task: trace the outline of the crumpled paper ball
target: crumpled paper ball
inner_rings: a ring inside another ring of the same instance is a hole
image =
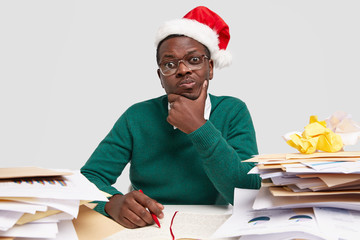
[[[336,152],[341,150],[343,146],[343,142],[341,136],[333,132],[331,129],[327,128],[327,124],[326,121],[318,121],[317,116],[311,116],[309,123],[306,127],[305,125],[305,129],[302,133],[296,132],[291,132],[283,136],[287,143],[292,147],[296,148],[300,153],[309,154],[313,153],[317,150],[328,152]]]
[[[354,145],[357,143],[360,138],[360,124],[356,122],[352,119],[352,115],[345,112],[339,111],[338,111],[325,120],[329,129],[330,129],[335,133],[341,136],[344,145]]]

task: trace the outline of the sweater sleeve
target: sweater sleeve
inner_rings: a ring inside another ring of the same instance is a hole
[[[119,119],[105,138],[100,143],[83,167],[81,169],[81,173],[90,181],[96,185],[99,189],[112,195],[117,194],[123,194],[112,186],[120,175],[131,157],[132,138],[129,129],[128,121],[125,112]],[[107,215],[104,210],[105,202],[99,202],[96,210],[105,215]]]
[[[243,162],[242,161],[250,158],[258,153],[257,149],[255,133],[251,117],[245,104],[240,107],[235,107],[232,112],[228,115],[231,119],[229,124],[227,133],[225,137],[222,134],[209,120],[201,127],[195,131],[189,134],[189,136],[198,152],[203,159],[204,168],[208,176],[218,191],[229,203],[233,204],[234,188],[245,188],[256,189],[260,188],[261,181],[259,176],[254,174],[247,174],[255,164]]]

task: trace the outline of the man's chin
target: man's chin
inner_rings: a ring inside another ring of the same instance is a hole
[[[180,95],[191,100],[196,100],[199,96],[193,93],[181,93]]]

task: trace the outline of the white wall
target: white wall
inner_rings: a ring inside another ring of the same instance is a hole
[[[162,0],[152,1],[12,1],[2,0],[0,4],[0,104],[1,108],[0,129],[0,167],[31,165],[52,168],[79,169],[85,162],[122,113],[133,103],[158,96],[164,93],[156,74],[154,35],[159,25],[164,21],[181,17],[196,5],[203,5],[205,1],[184,0],[175,2]],[[352,114],[354,119],[360,122],[359,100],[360,32],[360,2],[356,0],[350,1],[318,0],[304,1],[279,0],[213,1],[206,1],[208,7],[221,15],[230,26],[231,36],[229,47],[234,59],[232,67],[215,72],[215,77],[210,84],[210,92],[216,95],[233,95],[245,101],[250,109],[256,129],[260,153],[295,152],[280,137],[285,133],[295,130],[301,131],[308,122],[310,115],[317,115],[322,120],[340,109]],[[116,185],[123,191],[128,188],[127,171]],[[345,150],[359,150],[358,145]]]

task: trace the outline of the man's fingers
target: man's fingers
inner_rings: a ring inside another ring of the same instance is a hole
[[[204,102],[204,104],[207,96],[208,82],[208,80],[205,80],[203,83],[203,84],[200,95],[197,100],[198,101]]]
[[[143,206],[139,205],[135,206],[129,211],[132,212],[127,215],[127,219],[136,225],[140,227],[142,227],[148,225],[153,224],[153,220],[151,215]]]
[[[173,94],[168,94],[168,102],[171,103],[175,102],[180,96],[181,95]]]
[[[133,229],[139,227],[127,219],[126,218],[122,218],[119,222],[121,225],[127,228]]]
[[[154,214],[158,217],[161,218],[163,217],[163,213],[162,210],[164,209],[163,205],[158,203],[157,201],[153,200],[152,201],[148,203],[147,207],[150,212]]]
[[[148,209],[148,210],[150,211],[146,211],[150,214],[149,212],[154,213],[155,215],[160,217],[162,215],[162,211],[164,208],[162,204],[160,204],[155,200],[151,198],[144,194],[143,193],[144,198],[139,199],[139,203],[144,207]],[[151,218],[151,215],[150,216]]]
[[[123,222],[121,224],[127,228],[133,228],[142,227],[147,225],[148,224],[144,221],[133,212],[129,210],[130,211],[126,214],[126,218],[125,216],[121,221]]]

